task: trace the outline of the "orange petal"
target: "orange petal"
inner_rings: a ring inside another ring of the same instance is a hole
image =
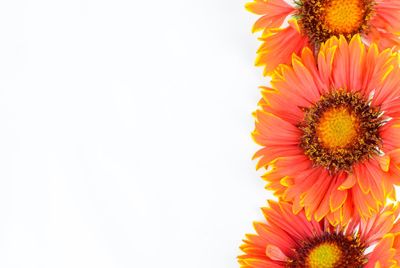
[[[342,190],[341,191],[349,189],[353,187],[357,181],[355,176],[353,175],[355,174],[349,174],[344,182],[339,186],[338,190]]]
[[[342,207],[347,198],[348,193],[347,190],[343,191],[339,191],[335,190],[330,194],[330,210],[333,212],[337,210]]]
[[[378,157],[378,159],[380,166],[381,167],[383,171],[388,172],[390,163],[390,159],[389,155],[383,155],[385,156]]]
[[[266,254],[271,260],[280,261],[287,261],[288,257],[276,246],[272,245],[267,245],[266,250]]]

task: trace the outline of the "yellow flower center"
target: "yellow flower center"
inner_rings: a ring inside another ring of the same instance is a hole
[[[323,243],[312,249],[307,258],[308,267],[313,268],[331,268],[335,267],[335,265],[341,258],[342,254],[341,250],[336,244],[328,243]]]
[[[365,10],[363,4],[360,0],[332,0],[327,4],[325,12],[325,21],[327,28],[333,31],[338,33],[347,34],[351,33],[359,28],[363,22]]]
[[[358,118],[345,107],[340,107],[338,108],[333,108],[327,111],[323,114],[317,127],[317,134],[322,143],[328,148],[343,148],[350,144],[357,136],[358,124]]]
[[[350,268],[363,267],[368,262],[364,253],[366,247],[361,242],[358,236],[351,235],[346,236],[342,233],[324,233],[324,234],[311,237],[301,242],[299,247],[295,249],[294,254],[286,261],[285,268]]]
[[[297,15],[299,19],[299,24],[304,32],[309,38],[311,43],[317,46],[321,43],[333,36],[343,35],[350,40],[353,35],[366,33],[369,31],[370,21],[375,12],[374,8],[376,0],[299,0]]]
[[[373,107],[369,103],[360,93],[354,93],[338,90],[322,96],[320,100],[311,106],[305,109],[304,121],[300,122],[298,127],[302,130],[303,134],[300,140],[300,147],[304,149],[304,152],[315,165],[327,168],[330,172],[335,173],[341,171],[351,171],[354,164],[365,160],[379,153],[380,148],[382,144],[380,136],[380,128],[383,124],[379,107]]]

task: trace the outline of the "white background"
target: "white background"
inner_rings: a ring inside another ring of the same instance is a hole
[[[170,0],[141,1],[115,0],[0,0],[0,267],[81,268],[123,267],[146,268],[222,268],[237,267],[238,248],[245,232],[252,232],[251,221],[262,218],[259,209],[270,195],[263,189],[264,183],[255,170],[251,157],[257,148],[249,136],[254,124],[251,114],[259,97],[257,86],[263,83],[262,70],[252,67],[258,43],[250,31],[256,17],[246,12],[243,0]]]

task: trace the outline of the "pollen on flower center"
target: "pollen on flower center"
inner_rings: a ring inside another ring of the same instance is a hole
[[[381,145],[381,139],[379,133],[380,128],[383,124],[379,108],[370,106],[368,102],[359,94],[339,90],[323,95],[320,100],[310,107],[305,109],[304,121],[299,124],[299,128],[302,130],[303,134],[300,141],[300,146],[304,151],[305,154],[315,165],[327,168],[330,172],[351,171],[353,164],[368,159],[379,152]]]
[[[343,148],[350,144],[357,136],[358,124],[358,118],[350,111],[345,107],[340,107],[338,108],[334,108],[327,111],[323,114],[317,127],[316,132],[318,137],[321,141],[323,145],[329,148]]]
[[[349,39],[354,35],[360,33],[366,33],[369,29],[369,22],[372,16],[373,16],[374,0],[300,0],[298,10],[299,24],[304,32],[310,39],[313,44],[318,44],[325,41],[333,36],[343,35]]]
[[[354,268],[363,267],[367,260],[364,254],[365,246],[362,245],[358,237],[350,236],[346,236],[341,233],[323,233],[325,234],[310,238],[306,241],[302,241],[300,247],[296,249],[293,257],[288,260],[286,267],[291,268],[301,268],[305,267],[314,268],[334,268],[338,267],[343,268]]]
[[[328,2],[325,12],[325,23],[328,29],[338,33],[347,34],[351,33],[355,31],[360,27],[363,22],[363,18],[365,11],[364,5],[363,1],[359,0],[333,0]]]
[[[315,268],[331,268],[335,267],[335,265],[340,259],[342,255],[342,251],[341,250],[336,244],[332,243],[322,243],[311,250],[307,258],[307,262],[308,266],[306,267]]]

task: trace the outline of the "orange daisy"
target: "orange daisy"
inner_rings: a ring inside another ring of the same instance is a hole
[[[398,205],[391,205],[386,207],[378,214],[368,220],[354,219],[346,226],[334,226],[325,220],[320,222],[308,221],[303,213],[293,214],[291,205],[287,203],[279,203],[269,202],[270,207],[262,209],[267,223],[254,223],[257,234],[253,235],[247,235],[241,249],[245,254],[238,257],[241,268],[277,268],[281,267],[338,268],[383,268],[400,267],[400,223],[397,219],[400,211]]]
[[[263,43],[259,50],[256,65],[265,66],[265,74],[270,74],[280,63],[290,63],[292,53],[300,53],[304,47],[308,45],[313,49],[318,49],[320,43],[334,36],[344,35],[349,40],[356,34],[361,34],[366,43],[376,42],[379,48],[400,47],[400,1],[394,0],[293,0],[291,5],[283,0],[255,0],[245,5],[248,10],[261,16],[258,21],[254,24],[253,31],[264,30],[261,39]],[[290,19],[287,27],[281,27],[288,16]]]
[[[272,76],[271,88],[263,87],[259,110],[255,112],[256,122],[253,138],[262,148],[254,156],[259,159],[257,168],[265,167],[267,171],[263,178],[268,182],[267,189],[273,190],[278,197],[294,203],[293,209],[295,214],[304,208],[307,218],[311,219],[313,215],[318,222],[325,216],[334,224],[348,221],[355,212],[364,217],[370,217],[384,206],[387,197],[394,199],[395,195],[394,185],[400,184],[400,78],[399,55],[388,49],[380,53],[375,43],[366,49],[359,35],[355,35],[349,43],[344,37],[333,37],[322,45],[316,59],[310,48],[305,48],[299,56],[293,55],[292,65],[281,65]]]

